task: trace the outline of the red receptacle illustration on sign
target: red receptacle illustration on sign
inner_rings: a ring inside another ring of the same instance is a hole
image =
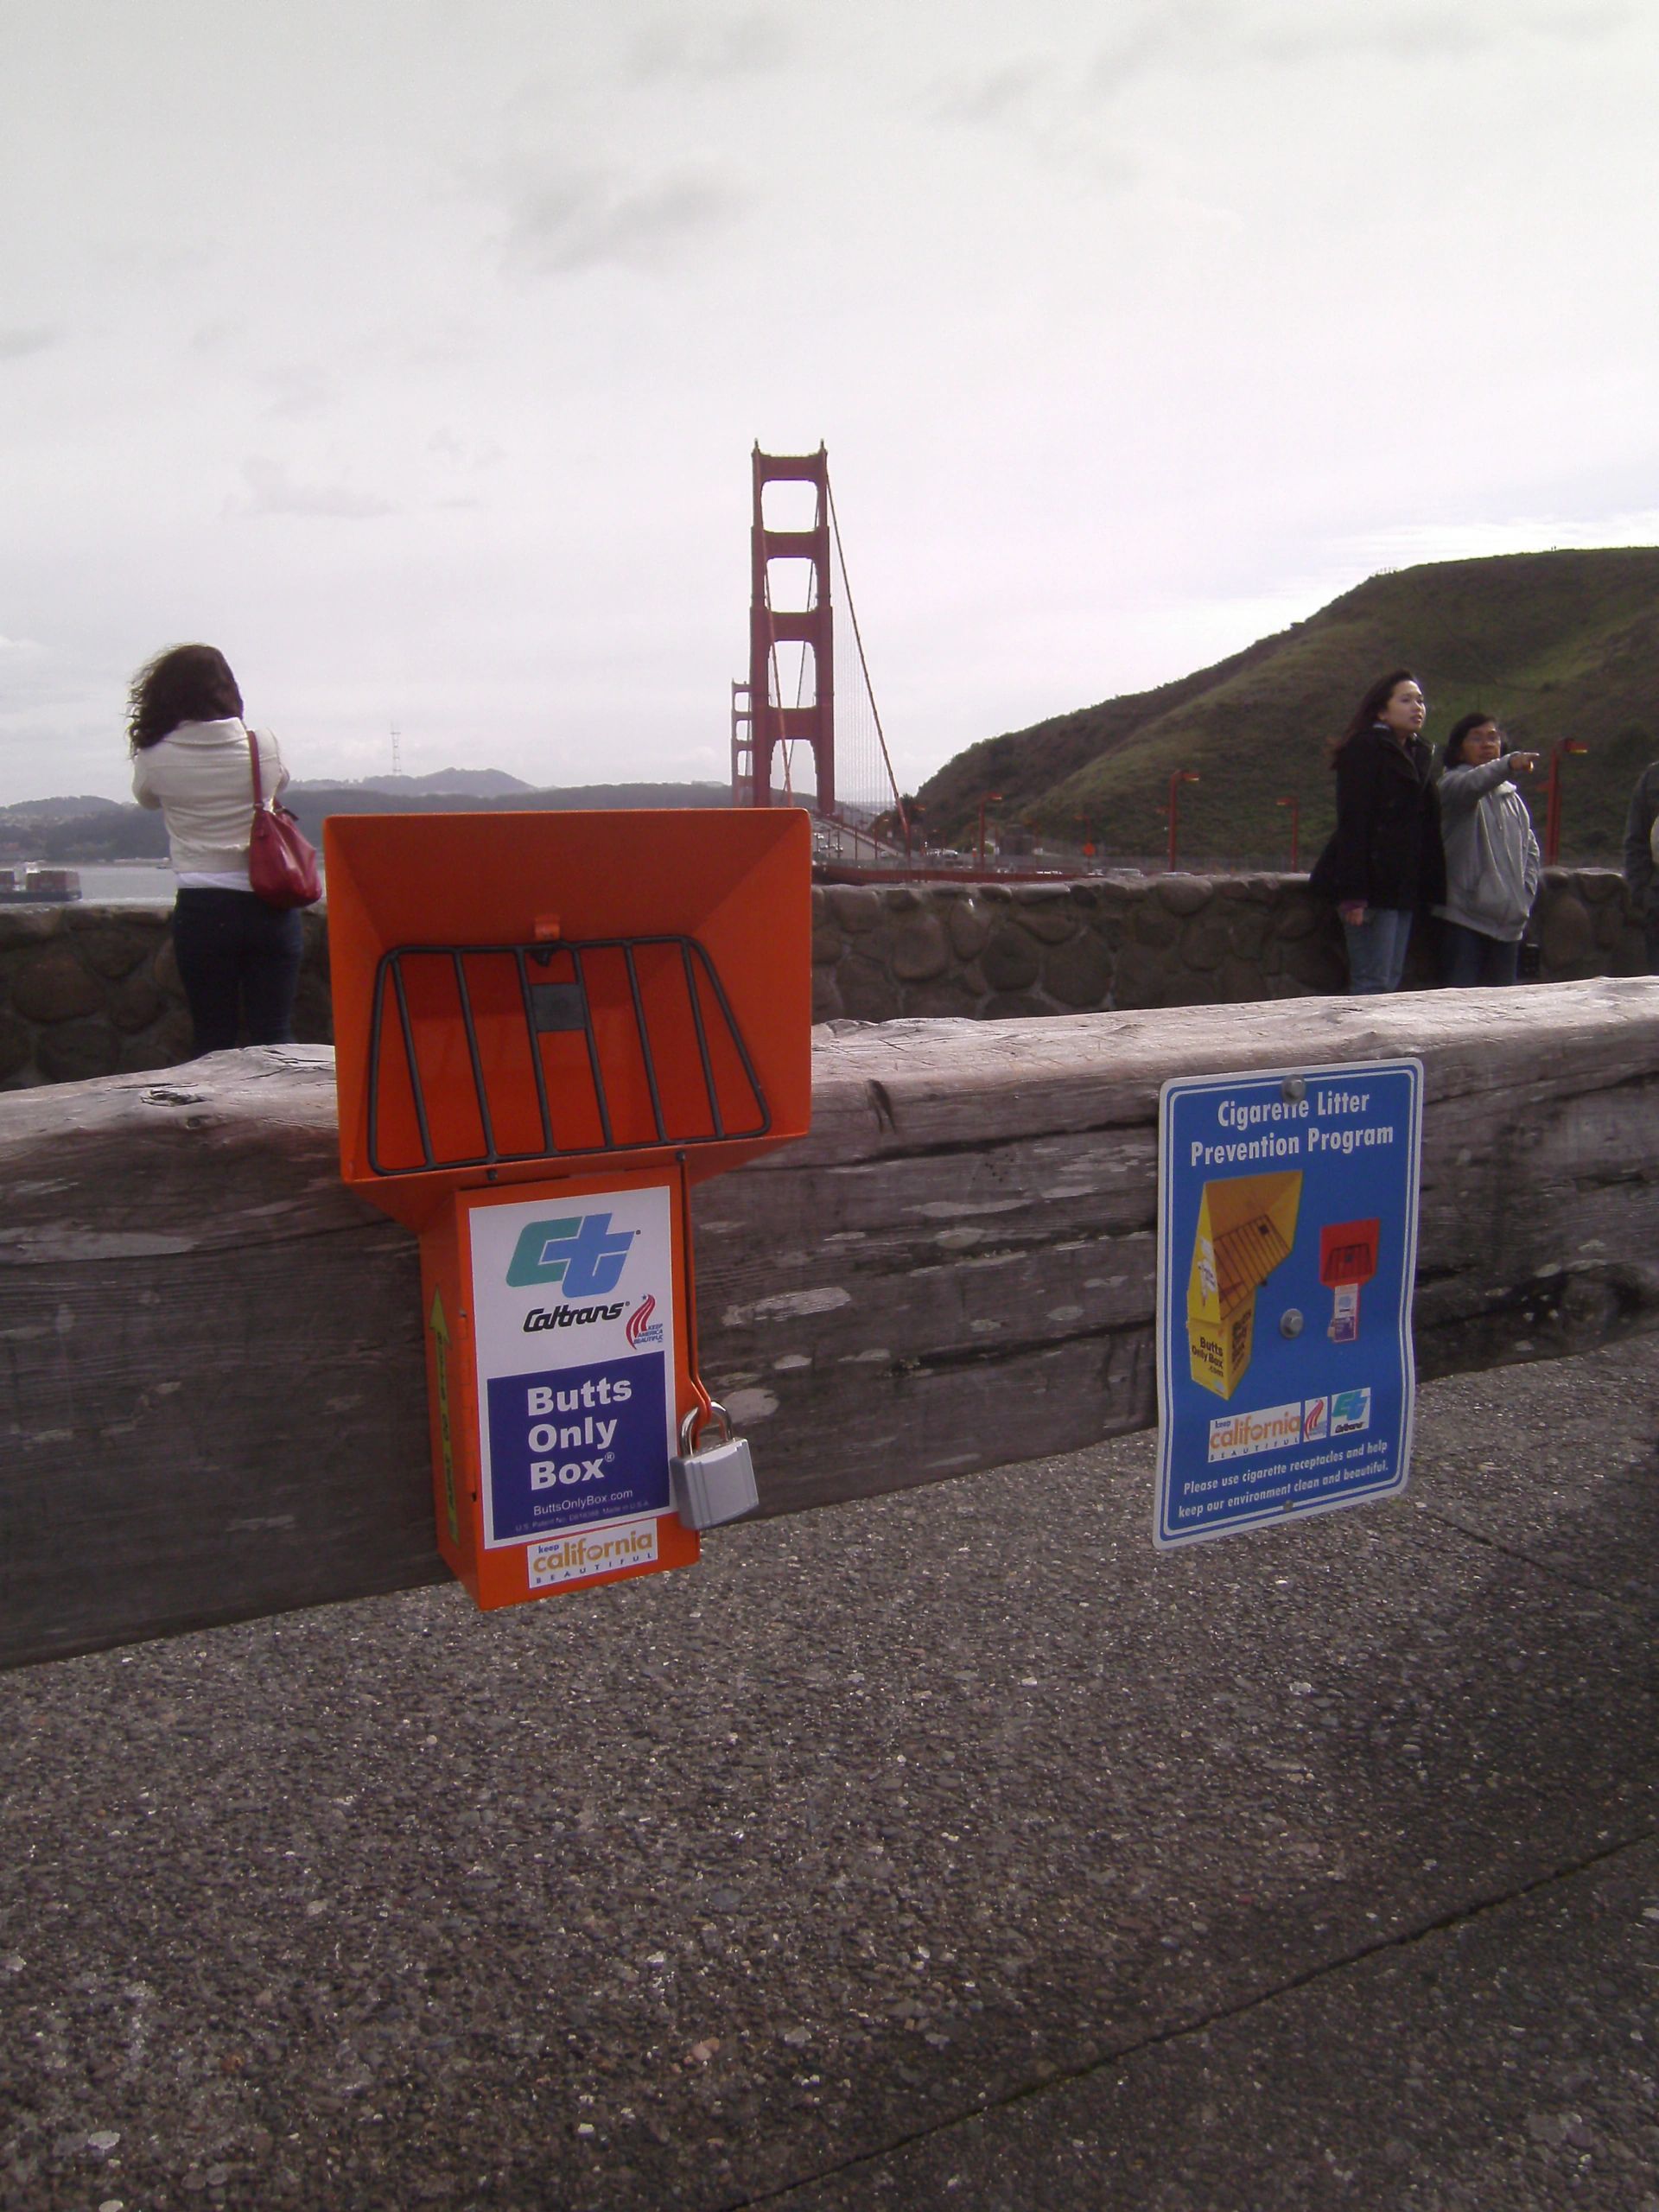
[[[1333,1293],[1333,1313],[1326,1332],[1332,1343],[1357,1342],[1359,1332],[1359,1294],[1362,1287],[1371,1281],[1376,1271],[1381,1222],[1371,1219],[1323,1226],[1320,1239],[1320,1282]]]
[[[695,1560],[700,1531],[755,1503],[747,1446],[734,1438],[697,1374],[690,1185],[804,1133],[810,1122],[810,828],[803,811],[691,811],[336,817],[325,824],[342,1174],[352,1189],[420,1234],[439,1549],[481,1605],[490,1607]]]

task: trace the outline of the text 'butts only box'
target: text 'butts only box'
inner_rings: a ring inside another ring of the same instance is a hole
[[[700,1539],[672,1510],[670,1462],[709,1402],[697,1373],[689,1185],[805,1133],[810,1119],[810,823],[801,810],[337,817],[324,825],[342,1174],[350,1187],[420,1235],[439,1550],[480,1605],[488,1607],[696,1560]]]

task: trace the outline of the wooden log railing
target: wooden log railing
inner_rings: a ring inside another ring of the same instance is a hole
[[[1152,1422],[1157,1096],[1164,1077],[1421,1054],[1427,1074],[1416,1338],[1425,1375],[1583,1350],[1659,1319],[1659,982],[1634,978],[1511,990],[1237,1005],[1006,1023],[906,1022],[818,1033],[811,1137],[698,1192],[696,1222],[704,1371],[753,1440],[766,1512],[786,1512],[1068,1449]],[[0,1665],[435,1580],[415,1243],[340,1185],[330,1052],[298,1047],[222,1055],[165,1072],[62,1085],[0,1099]]]

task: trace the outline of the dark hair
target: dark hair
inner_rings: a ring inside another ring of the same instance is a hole
[[[245,704],[233,675],[222,653],[207,645],[190,644],[165,650],[140,670],[131,683],[128,702],[128,734],[132,752],[154,747],[182,722],[242,717]]]
[[[1407,681],[1415,681],[1414,671],[1401,666],[1375,681],[1368,689],[1340,736],[1326,741],[1327,765],[1334,768],[1338,755],[1351,740],[1370,728],[1377,721],[1397,685]]]
[[[1450,732],[1445,743],[1441,765],[1443,772],[1461,766],[1465,741],[1474,730],[1486,725],[1497,726],[1498,717],[1488,712],[1481,710],[1470,713],[1460,718]],[[1506,745],[1502,748],[1507,752]]]

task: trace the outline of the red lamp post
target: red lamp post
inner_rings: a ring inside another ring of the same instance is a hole
[[[1299,872],[1299,838],[1300,809],[1299,798],[1295,796],[1280,797],[1275,802],[1276,807],[1290,809],[1290,869],[1292,873]]]
[[[1197,772],[1179,769],[1170,777],[1167,808],[1168,823],[1167,868],[1173,873],[1177,868],[1178,823],[1179,816],[1179,791],[1182,784],[1195,784],[1201,780]]]
[[[993,791],[982,796],[978,810],[978,859],[981,868],[984,866],[986,856],[986,811],[988,804],[1001,801],[1002,793]]]
[[[1567,738],[1557,741],[1551,751],[1548,785],[1547,815],[1543,858],[1546,865],[1554,865],[1558,862],[1561,819],[1560,761],[1565,755],[1584,755],[1589,750],[1582,741]]]

